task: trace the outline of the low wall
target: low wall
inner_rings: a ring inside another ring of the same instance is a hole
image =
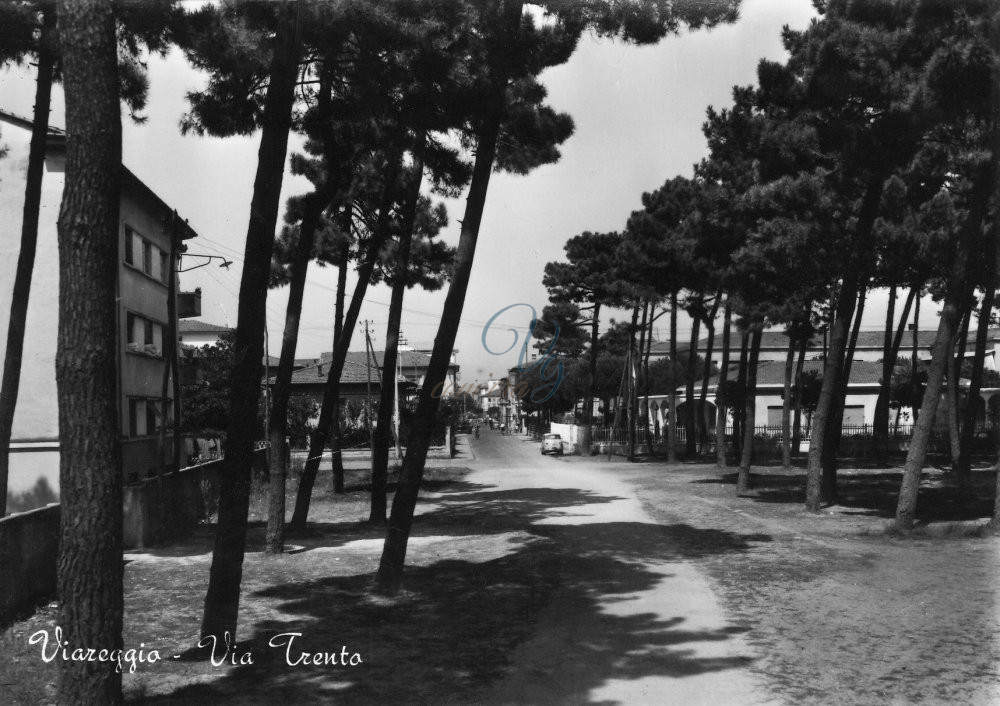
[[[142,548],[182,537],[193,530],[199,521],[208,515],[217,499],[221,459],[125,486],[123,490],[123,539],[125,549]],[[60,504],[51,504],[46,507],[10,515],[0,520],[0,625],[4,625],[40,603],[55,597],[60,527]],[[267,468],[267,451],[265,447],[254,452],[253,468],[256,473]]]
[[[218,483],[223,461],[219,459],[125,486],[123,497],[123,542],[126,549],[149,547],[183,537],[193,531],[199,521],[210,515],[218,498]],[[264,448],[254,451],[253,469],[255,473],[266,470],[268,449]]]
[[[557,423],[551,423],[549,433],[560,434],[562,445],[562,453],[580,453],[578,446],[580,441],[579,436],[580,427],[576,425]]]
[[[150,547],[187,534],[192,531],[200,520],[207,516],[209,499],[217,493],[219,472],[221,459],[124,486],[123,492],[123,541],[125,549]]]
[[[10,515],[0,519],[0,623],[4,625],[39,604],[56,596],[56,573],[60,528],[60,505],[54,504],[46,507]]]

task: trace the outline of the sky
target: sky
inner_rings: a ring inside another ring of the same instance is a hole
[[[641,207],[641,196],[677,175],[691,176],[693,165],[707,153],[701,128],[708,105],[720,108],[731,104],[731,87],[754,83],[759,59],[784,60],[780,27],[804,28],[815,14],[810,0],[744,0],[738,23],[669,37],[652,47],[636,47],[623,42],[586,36],[569,62],[541,74],[552,108],[572,115],[577,129],[561,148],[562,159],[523,176],[495,173],[491,180],[462,321],[455,346],[463,385],[501,376],[515,364],[531,318],[531,306],[540,314],[548,298],[541,282],[546,262],[562,259],[565,241],[585,231],[605,232],[623,229],[630,214]],[[123,159],[126,165],[195,228],[200,237],[188,243],[190,252],[221,256],[234,263],[227,271],[212,263],[179,276],[182,291],[202,287],[202,321],[236,325],[238,292],[259,136],[223,139],[180,134],[178,124],[186,109],[185,95],[206,82],[176,50],[165,57],[149,58],[150,97],[141,126],[123,116]],[[336,270],[312,265],[308,280],[296,357],[315,357],[331,348]],[[445,294],[410,290],[405,301],[401,332],[417,349],[432,347]],[[390,291],[382,285],[369,288],[350,349],[364,350],[364,320],[372,328],[375,349],[383,348]],[[30,117],[35,78],[29,67],[0,71],[0,108]],[[282,289],[270,291],[267,308],[270,354],[279,355],[287,294]],[[441,237],[457,245],[465,198],[445,200],[451,221]],[[875,330],[884,326],[885,297],[871,297],[862,327]],[[309,182],[286,174],[282,191],[282,214],[287,196],[309,192]],[[55,92],[52,124],[64,126],[62,96]],[[495,320],[484,340],[484,327],[499,310],[511,307]],[[685,341],[690,325],[682,320],[678,337]],[[293,135],[289,151],[301,149],[301,140]],[[666,340],[667,329],[659,329],[657,339]],[[192,256],[183,266],[199,262]]]

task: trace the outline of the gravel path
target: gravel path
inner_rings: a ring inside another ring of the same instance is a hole
[[[730,623],[703,575],[690,560],[708,554],[746,552],[750,541],[737,534],[709,529],[701,532],[682,524],[661,524],[644,508],[631,484],[602,464],[586,465],[561,458],[541,458],[536,443],[489,433],[472,445],[478,459],[466,481],[492,487],[499,493],[529,489],[571,493],[531,520],[531,531],[551,538],[553,559],[560,563],[559,583],[534,626],[533,637],[520,648],[507,676],[482,696],[484,704],[759,704],[774,703],[749,667],[757,659],[741,628]]]

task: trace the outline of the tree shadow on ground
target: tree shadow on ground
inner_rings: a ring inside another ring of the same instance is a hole
[[[922,522],[949,522],[972,521],[991,517],[994,499],[995,470],[973,470],[971,482],[963,488],[950,477],[929,477],[924,474],[918,496],[917,519]],[[895,517],[902,470],[881,472],[874,471],[852,472],[852,470],[838,472],[838,506],[848,509],[845,514],[890,518]],[[806,476],[804,472],[772,474],[755,467],[753,478],[753,495],[748,498],[760,503],[789,504],[803,504],[805,500]],[[737,473],[727,473],[720,477],[698,479],[691,483],[736,485]]]
[[[569,488],[521,488],[509,490],[481,490],[473,492],[463,492],[459,489],[449,488],[438,501],[440,506],[422,513],[413,519],[416,526],[430,525],[437,528],[452,525],[463,527],[474,525],[480,533],[488,530],[501,531],[545,519],[565,516],[567,509],[614,502],[623,498]]]
[[[544,651],[552,679],[559,687],[560,703],[588,703],[589,692],[613,679],[631,680],[654,676],[679,677],[740,667],[752,661],[746,656],[708,657],[697,654],[696,643],[726,641],[743,628],[704,629],[686,628],[684,617],[649,613],[613,614],[604,609],[609,603],[626,604],[637,593],[653,588],[667,576],[653,564],[751,550],[753,542],[770,541],[768,536],[638,522],[530,525],[530,518],[545,516],[545,506],[572,504],[573,493],[546,489],[472,493],[477,511],[453,513],[444,507],[421,518],[414,531],[436,531],[440,523],[465,521],[466,536],[492,533],[478,521],[489,514],[518,508],[524,540],[504,547],[505,555],[480,561],[449,559],[407,567],[402,592],[390,598],[373,595],[368,573],[301,581],[294,578],[255,592],[279,611],[279,618],[258,621],[239,649],[253,652],[254,664],[229,670],[208,683],[186,685],[167,694],[138,699],[150,703],[310,703],[373,704],[480,703],[504,675],[528,639],[553,640],[553,649]],[[288,666],[284,647],[267,645],[277,634],[299,632],[291,650],[293,662],[300,653],[358,653],[364,663],[357,666]],[[568,635],[539,634],[536,626],[546,608],[569,610],[575,617]],[[595,502],[593,495],[576,491],[580,505]]]
[[[360,539],[382,538],[385,534],[385,527],[365,521],[342,521],[338,522],[310,521],[304,531],[292,532],[286,531],[286,551],[299,551],[319,547],[330,547]],[[146,555],[157,558],[195,557],[212,552],[216,527],[216,522],[203,522],[195,527],[187,536],[172,540],[169,544],[128,550],[129,554]],[[461,493],[485,490],[495,486],[480,484],[452,478],[430,478],[421,483],[422,493]],[[370,482],[366,487],[364,482],[355,478],[354,482],[345,488],[345,493],[334,496],[318,488],[315,492],[313,509],[332,497],[336,497],[341,501],[349,501],[352,495],[360,502],[368,502],[365,493],[370,492]],[[248,521],[246,547],[248,553],[262,551],[265,544],[266,521]],[[387,488],[387,493],[390,497],[396,491],[398,474],[393,474]],[[287,496],[294,499],[294,488]],[[424,494],[420,502],[427,500]],[[291,510],[291,502],[286,510]]]

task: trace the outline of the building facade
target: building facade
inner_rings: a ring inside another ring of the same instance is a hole
[[[125,481],[140,480],[173,464],[172,454],[164,451],[161,429],[172,420],[172,384],[163,396],[163,375],[170,362],[166,356],[170,334],[176,335],[176,322],[171,326],[168,303],[171,282],[170,273],[183,249],[183,242],[197,235],[157,196],[123,165],[120,212],[118,275],[118,336],[115,342],[118,382],[118,405]],[[39,219],[38,241],[31,285],[18,399],[12,430],[9,489],[15,498],[41,481],[57,492],[59,471],[58,414],[55,371],[59,291],[57,221],[64,186],[65,134],[54,127],[48,135]],[[6,348],[14,275],[18,261],[31,123],[27,120],[0,110],[0,143],[8,150],[0,162],[0,272],[0,351]]]

